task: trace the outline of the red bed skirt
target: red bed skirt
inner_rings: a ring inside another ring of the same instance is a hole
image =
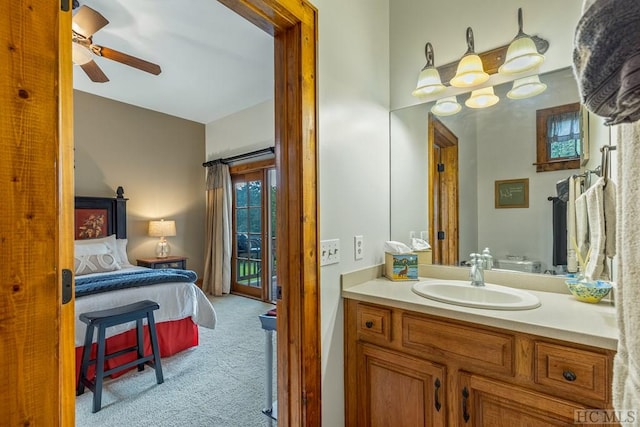
[[[161,357],[168,357],[186,349],[198,345],[198,327],[189,317],[181,320],[157,323],[156,326]],[[106,340],[106,354],[113,353],[126,348],[136,345],[136,328],[111,337]],[[118,366],[136,359],[136,352],[131,352],[114,358],[110,359],[105,362],[105,370]],[[76,384],[79,377],[79,373],[82,360],[83,346],[76,347]],[[144,341],[144,354],[148,355],[152,353],[146,324],[145,326]],[[95,364],[89,367],[88,377],[92,378],[95,371]],[[92,344],[91,358],[95,358],[96,354],[96,343]],[[111,375],[115,377],[122,375],[126,370]],[[136,369],[135,366],[130,369]]]

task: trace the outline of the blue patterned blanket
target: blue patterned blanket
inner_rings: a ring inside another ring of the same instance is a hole
[[[94,277],[81,276],[76,278],[75,296],[78,297],[120,289],[172,282],[178,282],[193,283],[197,279],[197,275],[194,271],[177,269],[156,269],[154,270],[139,270]]]

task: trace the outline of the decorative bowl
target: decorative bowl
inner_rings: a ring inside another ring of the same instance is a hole
[[[587,281],[574,279],[564,281],[573,296],[580,301],[591,303],[597,303],[610,293],[612,287],[611,283],[604,281]]]

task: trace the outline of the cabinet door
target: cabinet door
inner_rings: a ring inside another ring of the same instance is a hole
[[[444,405],[445,393],[445,370],[442,366],[370,345],[358,343],[357,383],[358,425],[369,427],[401,427],[444,426],[446,409]]]
[[[459,426],[478,426],[504,427],[523,426],[531,427],[570,426],[574,427],[579,424],[574,421],[578,410],[585,409],[584,406],[548,395],[528,390],[476,375],[464,373],[459,373],[458,378],[457,408],[460,410],[457,417]]]

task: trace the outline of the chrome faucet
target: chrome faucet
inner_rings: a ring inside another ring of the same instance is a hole
[[[471,260],[471,266],[469,276],[472,286],[481,287],[485,286],[484,281],[483,266],[483,262],[482,255],[475,253],[470,254]]]

